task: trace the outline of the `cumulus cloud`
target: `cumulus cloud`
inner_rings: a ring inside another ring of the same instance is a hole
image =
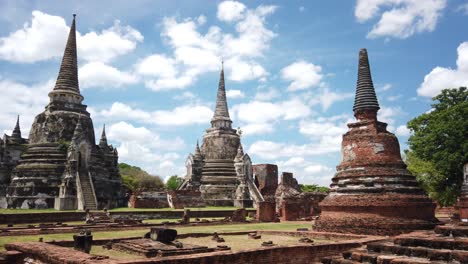
[[[398,136],[407,137],[411,135],[411,133],[409,129],[408,129],[406,125],[401,125],[399,126],[398,126],[395,132],[396,135]]]
[[[2,96],[0,96],[0,104],[9,107],[4,107],[0,114],[0,131],[8,132],[9,134],[14,127],[16,121],[17,115],[20,115],[20,121],[23,137],[28,137],[30,126],[33,121],[35,116],[42,111],[49,101],[47,94],[51,91],[54,85],[54,80],[50,80],[45,82],[29,85],[28,85],[11,80],[4,79],[0,79],[0,89],[2,92]]]
[[[116,20],[113,26],[98,33],[93,31],[81,36],[79,36],[77,41],[79,57],[89,61],[98,61],[107,62],[117,57],[128,53],[134,50],[138,42],[142,42],[144,38],[140,32],[129,26],[122,26],[118,20]]]
[[[119,88],[127,85],[134,84],[138,82],[138,78],[134,75],[130,73],[121,71],[111,66],[105,64],[101,62],[91,62],[86,64],[79,69],[79,73],[80,85],[83,88],[95,87],[110,88]]]
[[[241,90],[229,89],[231,90],[227,90],[226,93],[227,98],[230,99],[244,98],[245,96],[245,95]]]
[[[213,114],[212,110],[206,106],[198,105],[185,105],[177,107],[171,110],[167,110],[147,111],[133,107],[121,102],[114,102],[110,108],[94,112],[98,118],[109,120],[123,120],[134,121],[149,124],[154,124],[162,126],[181,126],[197,124],[208,123]]]
[[[159,134],[145,127],[137,127],[129,123],[122,121],[108,126],[107,133],[108,139],[115,144],[118,149],[120,160],[139,166],[153,173],[163,176],[168,176],[182,171],[174,165],[180,161],[181,156],[174,151],[180,150],[185,144],[183,140],[178,137],[170,139],[161,139]]]
[[[187,18],[180,20],[175,17],[165,17],[162,22],[162,28],[161,37],[170,48],[172,55],[151,54],[136,64],[137,73],[145,77],[144,83],[146,87],[156,91],[161,91],[175,89],[183,89],[196,82],[200,75],[211,72],[216,72],[220,70],[221,59],[223,59],[228,80],[241,82],[249,80],[263,80],[268,74],[265,68],[255,59],[262,56],[269,47],[269,43],[277,35],[266,27],[266,18],[276,10],[275,6],[262,5],[254,9],[249,9],[240,2],[232,1],[223,1],[218,6],[218,17],[220,21],[232,23],[235,27],[235,33],[224,33],[220,27],[210,25],[206,33],[201,32],[200,27],[206,22],[206,18]]]
[[[191,124],[203,124],[208,122],[213,115],[213,111],[209,108],[205,106],[180,106],[182,107],[177,107],[172,110],[168,111],[160,110],[154,112],[153,117],[153,122],[159,125],[166,126],[179,126]]]
[[[293,91],[302,90],[313,87],[318,86],[323,77],[322,72],[321,74],[322,69],[321,67],[305,61],[297,61],[287,66],[281,70],[281,75],[284,80],[291,81],[291,83],[288,87],[288,91]]]
[[[243,4],[239,2],[235,1],[222,1],[218,6],[217,12],[217,16],[219,20],[229,22],[236,21],[243,18],[245,14],[246,6]]]
[[[444,89],[457,88],[461,86],[468,86],[468,42],[464,42],[459,45],[457,49],[458,57],[456,63],[457,66],[456,69],[446,68],[439,66],[435,68],[428,74],[424,77],[424,81],[417,90],[419,96],[433,97],[437,95]]]
[[[446,0],[429,0],[425,1],[413,0],[357,0],[355,11],[355,15],[359,23],[365,22],[380,15],[380,19],[368,34],[367,38],[390,37],[405,39],[417,33],[426,32],[432,32],[436,27],[438,20],[446,6]]]
[[[62,17],[50,15],[39,11],[32,11],[32,19],[30,23],[25,23],[23,27],[5,37],[0,38],[0,59],[16,62],[25,63],[29,63],[46,60],[62,56],[68,33],[70,29]],[[119,21],[115,21],[113,26],[100,32],[92,31],[82,35],[77,31],[77,39],[78,51],[80,58],[90,61],[98,61],[107,62],[116,57],[129,53],[135,49],[137,43],[143,41],[143,36],[135,29],[129,26],[122,26]]]

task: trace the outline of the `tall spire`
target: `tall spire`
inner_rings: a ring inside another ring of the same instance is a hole
[[[367,51],[366,49],[361,49],[359,54],[358,77],[357,83],[356,94],[354,103],[353,110],[356,116],[363,112],[367,112],[372,114],[372,116],[376,115],[377,111],[380,109],[376,95],[372,80]]]
[[[73,18],[68,38],[64,52],[59,72],[55,86],[49,96],[53,101],[54,99],[61,100],[58,98],[63,98],[63,96],[53,96],[60,93],[74,96],[75,97],[72,101],[76,103],[80,103],[83,99],[80,93],[79,87],[78,76],[77,48],[76,39],[76,34],[75,17],[77,16],[73,13]]]
[[[76,15],[74,13],[73,20],[71,26],[62,61],[59,73],[54,90],[70,89],[74,90],[79,91],[78,74],[77,55],[76,36],[76,32],[75,19]]]
[[[22,139],[21,134],[20,126],[19,121],[19,116],[18,114],[16,124],[11,136],[12,139],[15,140],[20,140]]]
[[[226,127],[231,128],[231,124],[232,122],[229,115],[225,89],[224,70],[224,65],[222,65],[222,69],[221,69],[219,82],[217,96],[216,106],[215,110],[214,115],[211,121],[212,125],[212,127]]]
[[[102,133],[99,144],[101,146],[108,146],[108,145],[105,129],[105,125],[104,123]]]

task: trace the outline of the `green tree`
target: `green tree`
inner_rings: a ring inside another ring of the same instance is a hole
[[[445,89],[438,95],[431,100],[436,101],[432,106],[432,111],[423,114],[409,121],[407,126],[413,132],[408,141],[409,145],[409,151],[407,151],[407,161],[410,171],[414,172],[423,186],[433,198],[443,205],[451,205],[456,201],[463,179],[463,166],[468,160],[468,91],[466,87],[461,87],[457,89]]]
[[[128,189],[134,193],[145,191],[155,190],[163,188],[164,186],[163,180],[159,176],[151,175],[145,171],[138,167],[134,166],[124,163],[119,163],[118,168],[119,166],[119,171],[122,177],[122,182]]]
[[[171,190],[177,190],[178,186],[179,187],[183,180],[182,178],[178,177],[178,175],[172,175],[167,181],[165,187],[166,185],[166,189]]]
[[[319,186],[315,184],[310,185],[300,184],[300,187],[303,192],[321,192],[325,193],[329,192],[329,187]]]

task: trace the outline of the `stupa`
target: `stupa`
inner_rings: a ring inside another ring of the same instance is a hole
[[[399,143],[395,135],[386,130],[387,124],[377,120],[377,113],[380,108],[372,81],[368,57],[366,49],[362,49],[359,54],[358,79],[353,111],[357,122],[348,124],[349,131],[343,135],[342,148],[342,160],[332,181],[330,194],[320,203],[322,213],[315,223],[314,230],[320,231],[341,232],[380,235],[393,235],[419,229],[428,229],[433,228],[436,222],[434,215],[435,205],[432,201],[419,186],[415,177],[410,174],[401,158]]]
[[[44,111],[36,116],[31,128],[27,148],[21,156],[11,174],[9,186],[6,193],[6,199],[10,208],[46,208],[69,209],[93,209],[123,205],[124,197],[124,192],[117,165],[118,155],[117,150],[107,144],[104,131],[99,145],[96,145],[93,124],[86,105],[82,104],[84,98],[79,91],[75,19],[74,15],[55,87],[48,95],[50,100]],[[14,132],[12,136],[20,137]]]
[[[197,144],[194,153],[189,155],[186,162],[187,172],[184,183],[178,188],[181,190],[191,190],[200,191],[202,198],[207,205],[220,206],[230,206],[235,205],[241,207],[251,207],[254,200],[261,200],[263,199],[253,181],[253,176],[252,163],[248,154],[244,153],[241,142],[241,138],[237,130],[232,128],[232,121],[229,114],[225,88],[224,69],[222,68],[220,74],[216,103],[214,114],[211,120],[211,127],[206,130],[201,147]]]

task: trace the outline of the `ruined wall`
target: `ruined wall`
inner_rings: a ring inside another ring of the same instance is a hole
[[[177,209],[182,209],[186,207],[205,207],[206,205],[202,198],[201,194],[202,193],[198,191],[186,190],[178,190],[174,191],[169,191],[167,195],[168,195],[168,202],[171,207]]]
[[[277,165],[273,164],[254,164],[253,167],[253,173],[255,177],[255,183],[265,200],[274,200],[276,190],[278,186],[278,169]]]
[[[136,194],[132,194],[129,200],[128,206],[131,208],[165,208],[169,207],[168,199],[167,196],[167,192],[163,191],[151,191],[153,192],[147,191],[149,192],[143,192]]]

